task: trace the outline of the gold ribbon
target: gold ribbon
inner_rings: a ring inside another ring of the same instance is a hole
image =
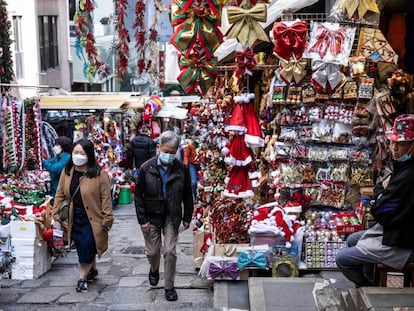
[[[242,45],[245,46],[247,42],[249,46],[252,46],[256,40],[270,42],[269,38],[259,23],[260,22],[266,22],[267,17],[267,13],[266,4],[260,3],[250,9],[246,9],[235,7],[230,6],[227,10],[229,24],[233,24],[227,34],[227,38],[237,38]]]
[[[290,83],[294,78],[295,83],[298,84],[303,80],[306,75],[306,72],[307,60],[302,58],[297,61],[287,61],[284,59],[280,59],[280,64],[282,69],[280,73],[280,76],[288,83]]]
[[[175,28],[174,33],[170,40],[170,41],[176,48],[187,56],[188,56],[191,51],[194,44],[199,43],[205,50],[208,56],[212,57],[215,51],[220,45],[223,40],[222,35],[218,27],[220,24],[220,14],[214,14],[209,8],[191,7],[186,11],[176,6],[172,10],[171,17],[172,15],[172,24]]]
[[[355,13],[357,10],[358,12],[358,19],[362,19],[367,12],[367,11],[371,11],[379,14],[380,12],[375,0],[340,0],[337,5],[337,9],[341,9],[345,8],[347,10],[348,18],[351,19]]]
[[[203,95],[206,93],[213,83],[216,78],[218,74],[217,69],[217,59],[213,58],[208,60],[205,56],[199,57],[192,55],[189,58],[182,55],[179,61],[181,72],[177,78],[177,79],[184,90],[187,94],[196,90],[197,86],[199,86]]]

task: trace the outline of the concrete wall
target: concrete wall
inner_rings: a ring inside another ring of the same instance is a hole
[[[45,85],[56,88],[62,88],[70,91],[71,79],[68,57],[68,26],[67,22],[68,18],[68,6],[67,1],[43,0],[14,0],[9,2],[7,8],[9,15],[10,22],[13,16],[21,16],[21,31],[23,46],[23,67],[24,77],[16,82],[20,85],[25,86],[32,86]],[[54,15],[58,16],[58,39],[59,67],[44,72],[40,72],[40,59],[38,25],[38,15]],[[19,94],[21,98],[36,96],[39,91],[45,91],[45,89],[27,88],[20,87]],[[12,45],[12,51],[14,51],[14,46]],[[12,33],[11,37],[14,38]]]

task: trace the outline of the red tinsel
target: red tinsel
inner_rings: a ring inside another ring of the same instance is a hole
[[[144,43],[145,45],[145,15],[146,5],[143,0],[137,0],[135,7],[135,13],[136,17],[133,26],[135,30],[135,36],[136,42],[135,47],[137,48],[138,56],[137,65],[138,71],[138,75],[140,75],[144,72],[146,67],[145,62]]]
[[[116,74],[119,79],[128,72],[129,52],[129,48],[130,38],[129,33],[125,26],[125,17],[127,16],[126,9],[128,2],[127,0],[117,0],[116,5],[116,10],[118,19],[117,20],[118,37],[119,39],[117,46],[118,57],[117,68]]]

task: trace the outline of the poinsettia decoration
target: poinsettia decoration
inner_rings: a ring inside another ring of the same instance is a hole
[[[77,41],[75,44],[77,56],[84,60],[84,75],[89,81],[93,81],[97,73],[104,76],[109,74],[109,66],[102,62],[99,58],[98,52],[95,43],[95,38],[93,34],[89,19],[94,10],[94,4],[93,0],[79,0],[79,6],[80,10],[76,12],[74,17],[75,31],[77,35]],[[81,50],[84,49],[87,56],[85,58]]]
[[[6,7],[8,3],[0,0],[0,47],[2,51],[2,55],[0,55],[0,79],[2,83],[10,83],[13,79],[14,74],[13,71],[13,64],[10,46],[12,42],[9,35],[10,33],[11,24],[8,19],[8,15]],[[3,88],[6,90],[9,88]]]
[[[117,19],[118,39],[117,50],[118,54],[117,69],[117,77],[120,78],[128,72],[129,54],[129,48],[130,38],[129,33],[125,26],[125,17],[127,16],[126,9],[128,4],[128,0],[117,0],[116,7]]]

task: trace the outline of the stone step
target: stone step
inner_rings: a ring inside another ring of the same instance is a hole
[[[214,281],[214,308],[222,310],[231,309],[236,309],[240,311],[246,310],[250,310],[248,280],[244,281]]]
[[[414,310],[414,288],[399,288],[377,287],[363,287],[358,289],[359,303],[359,309],[355,310],[379,310],[383,311],[408,310]]]
[[[283,278],[261,277],[251,277],[248,279],[249,289],[250,311],[271,311],[276,310],[291,311],[295,311],[299,310],[304,311],[312,311],[319,310],[315,303],[315,296],[314,291],[318,288],[326,287],[326,283],[323,279],[315,278]]]

